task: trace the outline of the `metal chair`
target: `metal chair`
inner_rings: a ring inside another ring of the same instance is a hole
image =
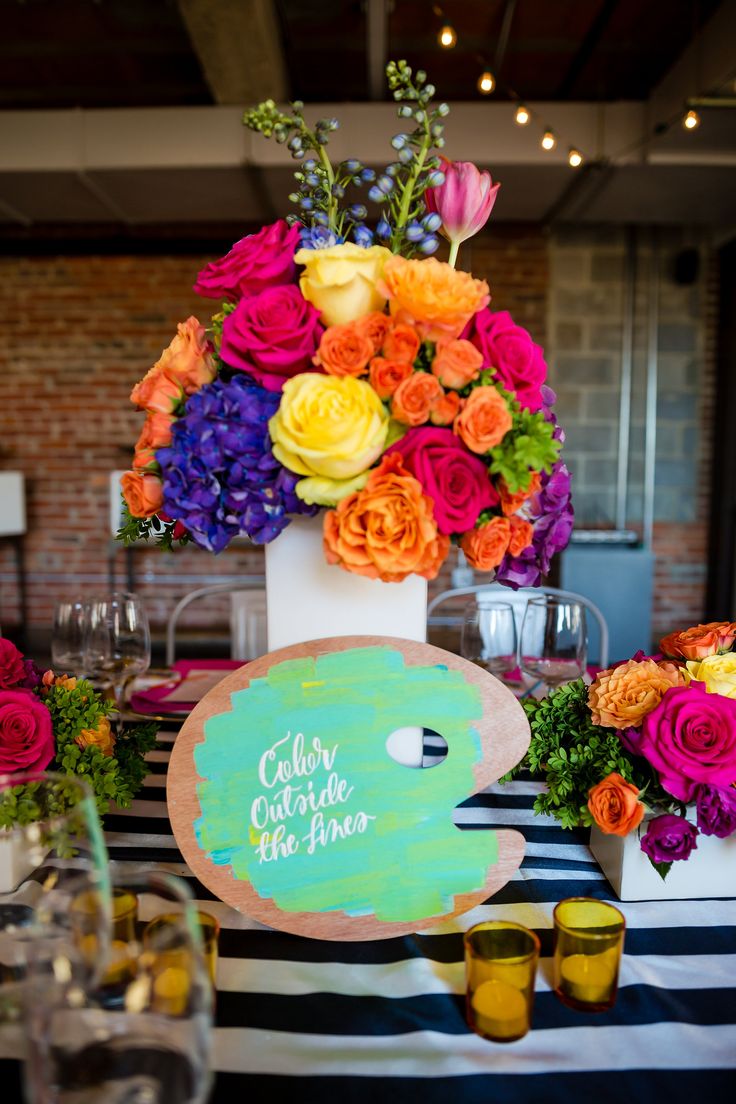
[[[515,591],[498,583],[489,583],[465,587],[445,590],[433,598],[428,605],[427,616],[428,626],[451,626],[459,623],[462,614],[436,614],[435,610],[443,603],[452,599],[472,595],[480,596],[484,595],[496,601],[509,603],[512,607],[519,632],[528,600],[541,594],[546,594],[579,602],[591,615],[598,628],[599,642],[597,661],[600,667],[608,667],[609,639],[609,630],[603,613],[591,600],[577,593],[552,587],[524,588]]]
[[[265,653],[266,607],[265,575],[245,576],[235,582],[226,582],[207,585],[185,595],[174,608],[168,622],[166,634],[166,666],[171,667],[175,660],[177,624],[182,613],[193,601],[216,594],[230,594],[230,626],[231,658],[249,660]]]

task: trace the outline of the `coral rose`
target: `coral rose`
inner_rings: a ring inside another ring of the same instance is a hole
[[[458,339],[438,342],[435,356],[432,362],[431,369],[444,388],[461,389],[478,377],[482,364],[482,357],[479,351],[468,341]]]
[[[352,376],[357,377],[365,374],[369,361],[373,355],[373,345],[368,335],[360,331],[357,323],[347,323],[329,327],[322,335],[317,353],[314,358],[314,363],[324,369],[328,374],[336,376]]]
[[[631,660],[599,673],[588,690],[588,703],[594,725],[624,729],[641,725],[646,715],[658,706],[665,693],[674,687],[686,685],[687,676],[680,667],[668,662],[657,662],[649,658],[639,661]]]
[[[393,255],[383,245],[363,248],[352,243],[343,243],[324,249],[300,249],[295,256],[296,263],[306,266],[300,280],[301,295],[320,312],[323,323],[327,326],[344,323],[358,319],[370,312],[380,312],[385,305],[386,296],[378,286],[385,263]]]
[[[625,836],[639,826],[645,814],[645,806],[638,800],[639,790],[633,783],[626,781],[620,773],[613,772],[589,790],[588,808],[598,828],[604,833]]]
[[[483,455],[500,443],[512,426],[512,418],[506,400],[493,386],[480,386],[473,389],[464,403],[454,426],[455,431],[471,451]]]
[[[442,390],[438,380],[428,373],[413,371],[397,388],[391,400],[391,413],[396,420],[405,425],[418,426],[428,421],[432,407],[442,396]]]
[[[296,285],[287,285],[268,289],[253,298],[241,300],[237,307],[224,318],[220,355],[227,366],[245,371],[268,391],[281,391],[285,380],[312,368],[312,359],[323,333],[318,311],[304,299]]]
[[[430,414],[430,420],[433,425],[442,426],[448,426],[453,423],[460,410],[461,402],[459,394],[455,391],[450,391],[443,394],[432,407]]]
[[[488,304],[490,298],[488,284],[433,258],[409,260],[393,254],[384,267],[381,287],[389,299],[391,314],[398,322],[413,324],[422,339],[437,340],[442,337],[457,338],[474,314]]]
[[[660,640],[660,649],[664,655],[687,660],[699,660],[717,653],[730,651],[736,638],[736,623],[726,622],[711,622],[713,623],[700,624],[683,631],[671,633]]]
[[[156,475],[150,473],[132,472],[125,472],[121,478],[121,489],[131,517],[144,518],[154,516],[163,504],[163,485],[161,479]]]
[[[193,290],[197,293],[208,298],[237,300],[254,296],[266,288],[295,282],[297,272],[293,256],[299,243],[299,232],[297,227],[289,227],[285,220],[281,219],[238,241],[225,256],[209,264],[199,273]]]
[[[25,668],[22,654],[8,638],[0,637],[0,689],[13,687],[22,682],[25,676]]]
[[[495,569],[501,562],[507,551],[511,535],[511,526],[508,518],[494,517],[491,520],[465,533],[460,542],[460,546],[470,566],[476,570],[483,571],[490,571]]]
[[[171,443],[171,427],[176,420],[173,416],[161,413],[155,413],[148,415],[136,444],[133,460],[133,468],[140,471],[156,464],[155,450]]]
[[[0,690],[0,774],[12,773],[20,770],[44,771],[53,758],[55,751],[51,715],[45,704],[31,691],[23,689]]]
[[[382,312],[373,311],[368,314],[356,320],[355,324],[361,334],[371,342],[374,356],[381,352],[385,339],[391,326],[391,321],[388,315]]]
[[[707,656],[701,661],[687,661],[686,667],[692,679],[704,683],[707,693],[718,693],[725,697],[736,698],[736,653],[730,652],[721,655],[717,654]]]
[[[504,479],[500,478],[498,482],[502,512],[506,517],[516,513],[527,501],[541,490],[541,477],[539,472],[533,470],[530,474],[530,481],[528,489],[511,494]]]
[[[421,342],[419,336],[413,327],[401,324],[395,324],[388,332],[383,345],[383,353],[387,358],[399,361],[403,361],[413,364],[418,354]]]
[[[210,344],[207,339],[205,329],[193,315],[184,322],[178,324],[177,334],[163,352],[158,364],[170,378],[178,381],[187,397],[215,378],[216,369]]]
[[[182,383],[168,375],[158,361],[146,375],[133,389],[129,398],[138,407],[150,413],[162,413],[172,416],[179,408],[186,398]]]
[[[403,466],[400,453],[384,455],[379,466],[371,472],[365,488],[342,499],[336,509],[326,512],[324,522],[324,551],[329,563],[338,565],[347,571],[386,582],[400,582],[413,572],[427,579],[435,578],[449,549],[449,538],[438,533],[431,499],[423,493],[421,485]]]
[[[76,737],[74,742],[83,750],[91,746],[98,747],[104,756],[112,756],[116,740],[111,730],[110,720],[106,717],[101,717],[95,729],[82,729]]]
[[[510,555],[515,557],[520,555],[524,550],[532,544],[534,533],[533,525],[526,519],[514,515],[509,518],[509,522],[511,527],[511,533],[508,550]]]
[[[415,372],[411,363],[391,360],[380,357],[375,357],[370,361],[369,380],[370,384],[383,401],[390,399],[400,384]]]

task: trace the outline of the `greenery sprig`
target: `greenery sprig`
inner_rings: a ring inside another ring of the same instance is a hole
[[[116,534],[116,539],[120,541],[126,546],[130,545],[138,541],[145,541],[154,540],[157,545],[163,549],[169,551],[176,545],[181,546],[191,542],[191,536],[186,532],[174,539],[175,521],[164,521],[156,515],[149,518],[139,518],[131,515],[127,505],[123,498],[122,503],[122,523]]]

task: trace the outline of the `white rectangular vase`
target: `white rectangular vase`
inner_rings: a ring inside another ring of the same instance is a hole
[[[697,847],[686,861],[674,861],[664,881],[641,849],[638,833],[633,832],[624,837],[605,834],[594,826],[591,830],[590,848],[619,899],[623,901],[683,899],[736,896],[736,834],[726,839],[698,834]]]
[[[38,856],[34,855],[34,862],[29,859],[29,844],[23,833],[19,833],[2,830],[0,834],[0,894],[11,893],[24,881],[37,865]]]
[[[265,550],[268,640],[269,651],[310,640],[336,636],[369,635],[392,636],[422,642],[426,642],[427,580],[413,574],[401,583],[386,583],[350,573],[326,562],[322,543],[323,517],[319,514],[312,518],[296,518]],[[410,766],[422,766],[422,731],[413,728],[404,730],[399,741],[392,740],[391,748],[394,758]]]

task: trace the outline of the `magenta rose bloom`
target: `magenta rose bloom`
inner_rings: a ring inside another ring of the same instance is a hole
[[[242,300],[231,314],[224,319],[220,354],[227,367],[247,371],[261,386],[271,391],[281,391],[286,380],[302,372],[313,370],[312,358],[318,346],[323,329],[319,321],[320,312],[303,298],[298,286],[289,285],[267,289],[254,298]]]
[[[719,838],[726,838],[736,832],[736,789],[732,786],[726,788],[707,785],[701,785],[698,789],[696,798],[697,810],[697,822],[699,830],[705,835],[713,835]]]
[[[51,716],[46,706],[29,690],[0,690],[0,774],[22,771],[43,771],[53,759],[55,752]]]
[[[405,467],[421,483],[423,491],[434,501],[434,514],[439,532],[443,534],[462,533],[472,529],[482,511],[499,503],[499,496],[492,484],[486,466],[482,460],[468,451],[450,429],[426,426],[411,429],[386,452],[400,452]]]
[[[692,682],[689,687],[674,687],[666,691],[658,706],[645,717],[637,744],[638,753],[646,758],[660,775],[660,782],[667,791],[686,803],[693,799],[698,784],[727,787],[736,779],[736,699],[706,693],[704,683]]]
[[[26,678],[26,670],[22,654],[9,639],[0,637],[0,689],[16,686]]]
[[[495,312],[485,308],[475,314],[461,336],[470,340],[484,356],[484,367],[494,368],[496,377],[504,388],[515,393],[522,407],[535,412],[543,407],[542,387],[546,377],[547,368],[541,347],[534,342],[526,330],[515,323],[508,311]]]
[[[670,813],[653,819],[648,824],[648,829],[641,841],[641,848],[653,863],[666,863],[688,859],[692,851],[697,848],[696,838],[698,834],[697,828],[682,817]]]
[[[284,219],[264,227],[257,233],[239,240],[225,256],[207,265],[199,274],[193,290],[204,297],[235,300],[253,297],[267,288],[296,282],[297,271],[293,258],[299,243],[299,233],[296,227],[289,227]]]

